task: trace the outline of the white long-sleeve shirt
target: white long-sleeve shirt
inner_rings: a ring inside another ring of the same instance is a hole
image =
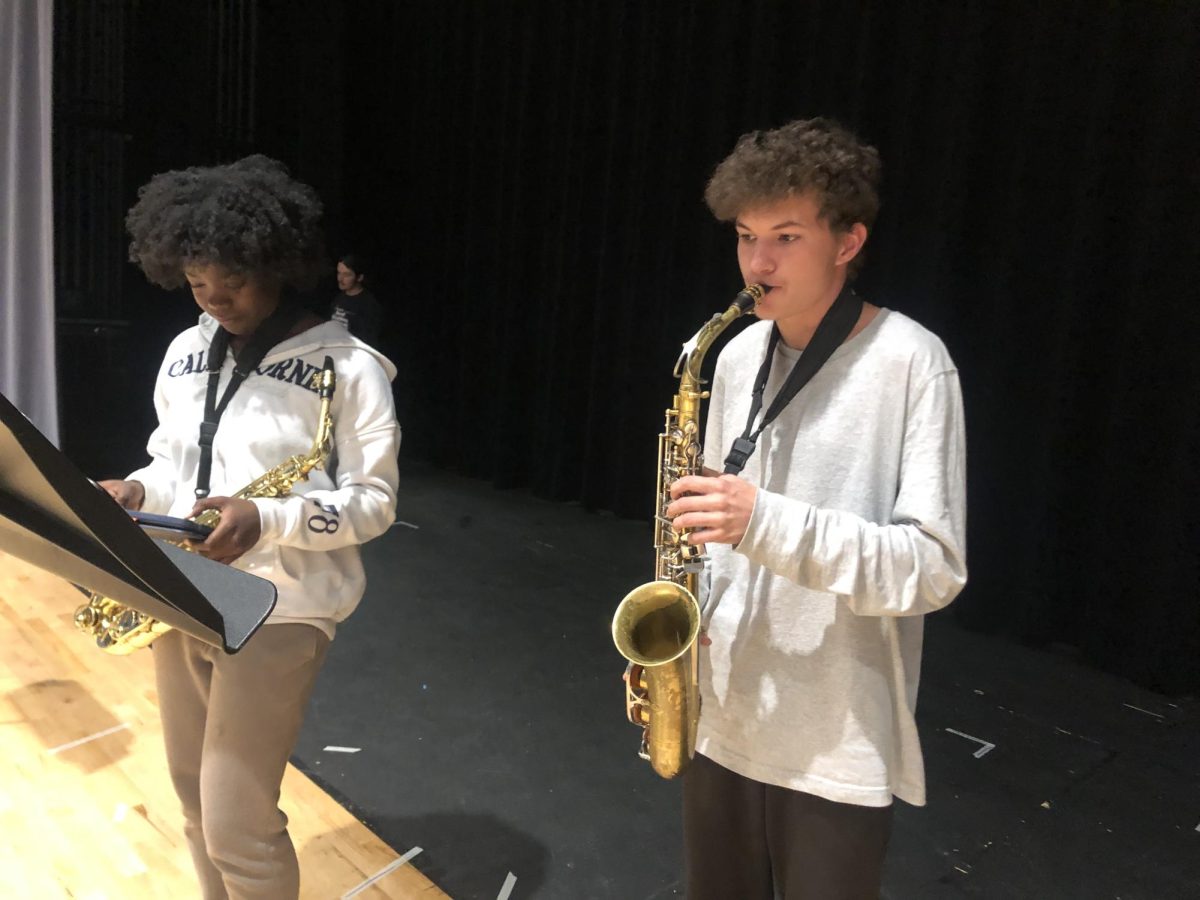
[[[346,618],[360,602],[366,582],[357,546],[385,532],[395,519],[399,435],[390,384],[396,370],[387,359],[336,324],[324,323],[276,345],[235,393],[220,420],[213,445],[210,496],[230,496],[289,457],[310,451],[317,429],[320,404],[316,382],[327,354],[335,362],[336,386],[332,404],[335,450],[327,465],[293,487],[288,497],[255,499],[263,528],[259,542],[233,565],[275,583],[279,599],[267,623],[296,622],[316,625],[333,638],[336,624]],[[157,378],[154,401],[159,423],[149,439],[150,464],[126,476],[145,485],[145,511],[185,517],[193,506],[199,458],[198,436],[208,381],[207,356],[217,324],[203,313],[197,326],[180,333],[169,346]],[[233,370],[233,353],[227,353],[217,393],[222,396]]]
[[[741,476],[759,488],[748,529],[738,546],[710,545],[710,584],[703,613],[711,646],[701,648],[701,713],[697,750],[723,766],[755,780],[858,805],[885,806],[896,796],[916,805],[925,803],[923,764],[914,720],[925,614],[949,604],[965,583],[965,444],[961,395],[955,367],[940,339],[904,315],[884,309],[862,332],[845,342],[764,433]],[[719,470],[732,442],[745,429],[754,379],[764,356],[771,325],[761,321],[734,338],[718,358],[706,433],[706,466]],[[762,407],[768,407],[800,353],[779,343]]]

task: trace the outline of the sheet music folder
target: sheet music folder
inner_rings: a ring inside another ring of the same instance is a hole
[[[93,590],[230,653],[236,652],[266,619],[276,603],[276,588],[271,582],[147,536],[115,502],[54,447],[9,400],[0,393],[0,550],[89,590]]]

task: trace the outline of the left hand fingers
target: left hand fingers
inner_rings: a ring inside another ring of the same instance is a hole
[[[698,510],[675,515],[671,521],[671,528],[677,532],[690,529],[696,530],[717,528],[726,520],[726,516],[719,511],[707,510]]]
[[[723,512],[729,508],[731,498],[729,493],[725,491],[679,497],[668,505],[665,511],[667,517],[673,519],[688,514],[707,512]]]
[[[686,475],[673,482],[670,488],[671,497],[677,500],[681,497],[690,494],[707,494],[722,489],[718,478],[693,475]]]
[[[212,509],[222,513],[225,506],[232,501],[233,498],[221,496],[197,499],[192,509],[186,517],[193,518],[206,510]]]
[[[711,527],[713,528],[696,529],[686,534],[686,542],[693,546],[699,546],[702,552],[706,552],[704,545],[711,543],[736,543],[736,540],[732,537],[732,533],[719,527]]]
[[[215,508],[221,510],[221,520],[210,535],[197,549],[204,555],[221,562],[232,562],[254,546],[261,536],[261,524],[256,506],[249,501],[230,498],[210,498],[197,504],[208,504],[204,508]]]
[[[695,529],[688,537],[689,544],[711,543],[738,544],[745,535],[755,502],[757,487],[733,476],[722,476],[716,479],[700,478],[696,482],[704,482],[709,491],[697,496],[681,497],[670,503],[664,512],[671,521],[672,528],[677,531]],[[681,478],[677,484],[687,481]]]
[[[217,540],[213,541],[216,531],[204,543],[195,545],[196,552],[216,562],[230,564],[242,556],[247,548],[239,548],[239,543],[236,539],[224,538],[217,536]]]

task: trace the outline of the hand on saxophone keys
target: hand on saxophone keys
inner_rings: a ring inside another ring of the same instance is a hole
[[[664,511],[675,531],[689,530],[688,541],[692,544],[718,543],[736,545],[745,535],[756,500],[757,487],[734,475],[704,476],[689,475],[676,480],[670,487],[672,501]]]
[[[220,520],[211,533],[202,543],[192,543],[192,548],[197,552],[215,561],[228,564],[233,562],[258,543],[261,533],[261,521],[257,507],[250,500],[219,496],[198,499],[188,518],[193,518],[206,510],[216,510],[220,516]]]

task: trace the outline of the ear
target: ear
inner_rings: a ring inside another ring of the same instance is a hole
[[[841,235],[837,263],[839,265],[847,264],[857,256],[866,242],[869,233],[863,223],[856,223]]]

